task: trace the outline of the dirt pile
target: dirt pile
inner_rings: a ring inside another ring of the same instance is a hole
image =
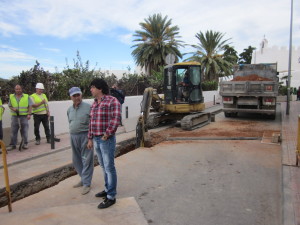
[[[272,81],[272,79],[267,78],[259,76],[256,74],[249,74],[251,75],[243,76],[237,76],[231,81]]]

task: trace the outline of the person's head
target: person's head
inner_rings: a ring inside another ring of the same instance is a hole
[[[102,97],[102,95],[106,95],[109,94],[109,87],[105,80],[98,78],[97,78],[93,80],[90,85],[90,90],[92,94],[93,97]]]
[[[80,104],[82,100],[82,93],[80,88],[78,87],[73,87],[69,89],[69,93],[71,100],[72,100],[74,105],[76,106]]]
[[[23,91],[22,92],[22,88],[21,85],[17,84],[14,89],[15,91],[16,96],[17,95],[21,95]]]
[[[37,83],[35,89],[36,87],[36,93],[38,94],[42,94],[44,90],[44,86],[43,83]]]

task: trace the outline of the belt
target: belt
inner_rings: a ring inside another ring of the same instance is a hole
[[[105,136],[103,134],[101,135],[94,135],[94,137],[100,137]]]

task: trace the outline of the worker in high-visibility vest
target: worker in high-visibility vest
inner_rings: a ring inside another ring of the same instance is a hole
[[[33,102],[33,106],[32,104],[33,109],[34,129],[34,131],[36,142],[35,144],[39,146],[41,138],[40,134],[39,129],[41,122],[43,125],[47,141],[47,143],[51,143],[50,141],[51,135],[50,137],[49,121],[50,113],[49,109],[47,96],[43,93],[44,89],[44,87],[43,83],[37,83],[36,86],[36,93],[35,93],[30,96]]]
[[[18,132],[20,128],[22,138],[24,142],[23,146],[21,147],[24,149],[28,149],[28,131],[29,125],[28,120],[30,120],[31,116],[32,106],[32,102],[28,94],[24,94],[21,85],[16,85],[14,89],[15,93],[14,94],[10,94],[9,98],[9,102],[8,105],[11,111],[11,139],[10,144],[7,148],[7,150],[11,150],[16,149],[18,133]]]

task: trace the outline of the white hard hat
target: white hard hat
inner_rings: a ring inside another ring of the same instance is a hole
[[[35,88],[42,89],[44,89],[44,87],[43,83],[37,83]]]

